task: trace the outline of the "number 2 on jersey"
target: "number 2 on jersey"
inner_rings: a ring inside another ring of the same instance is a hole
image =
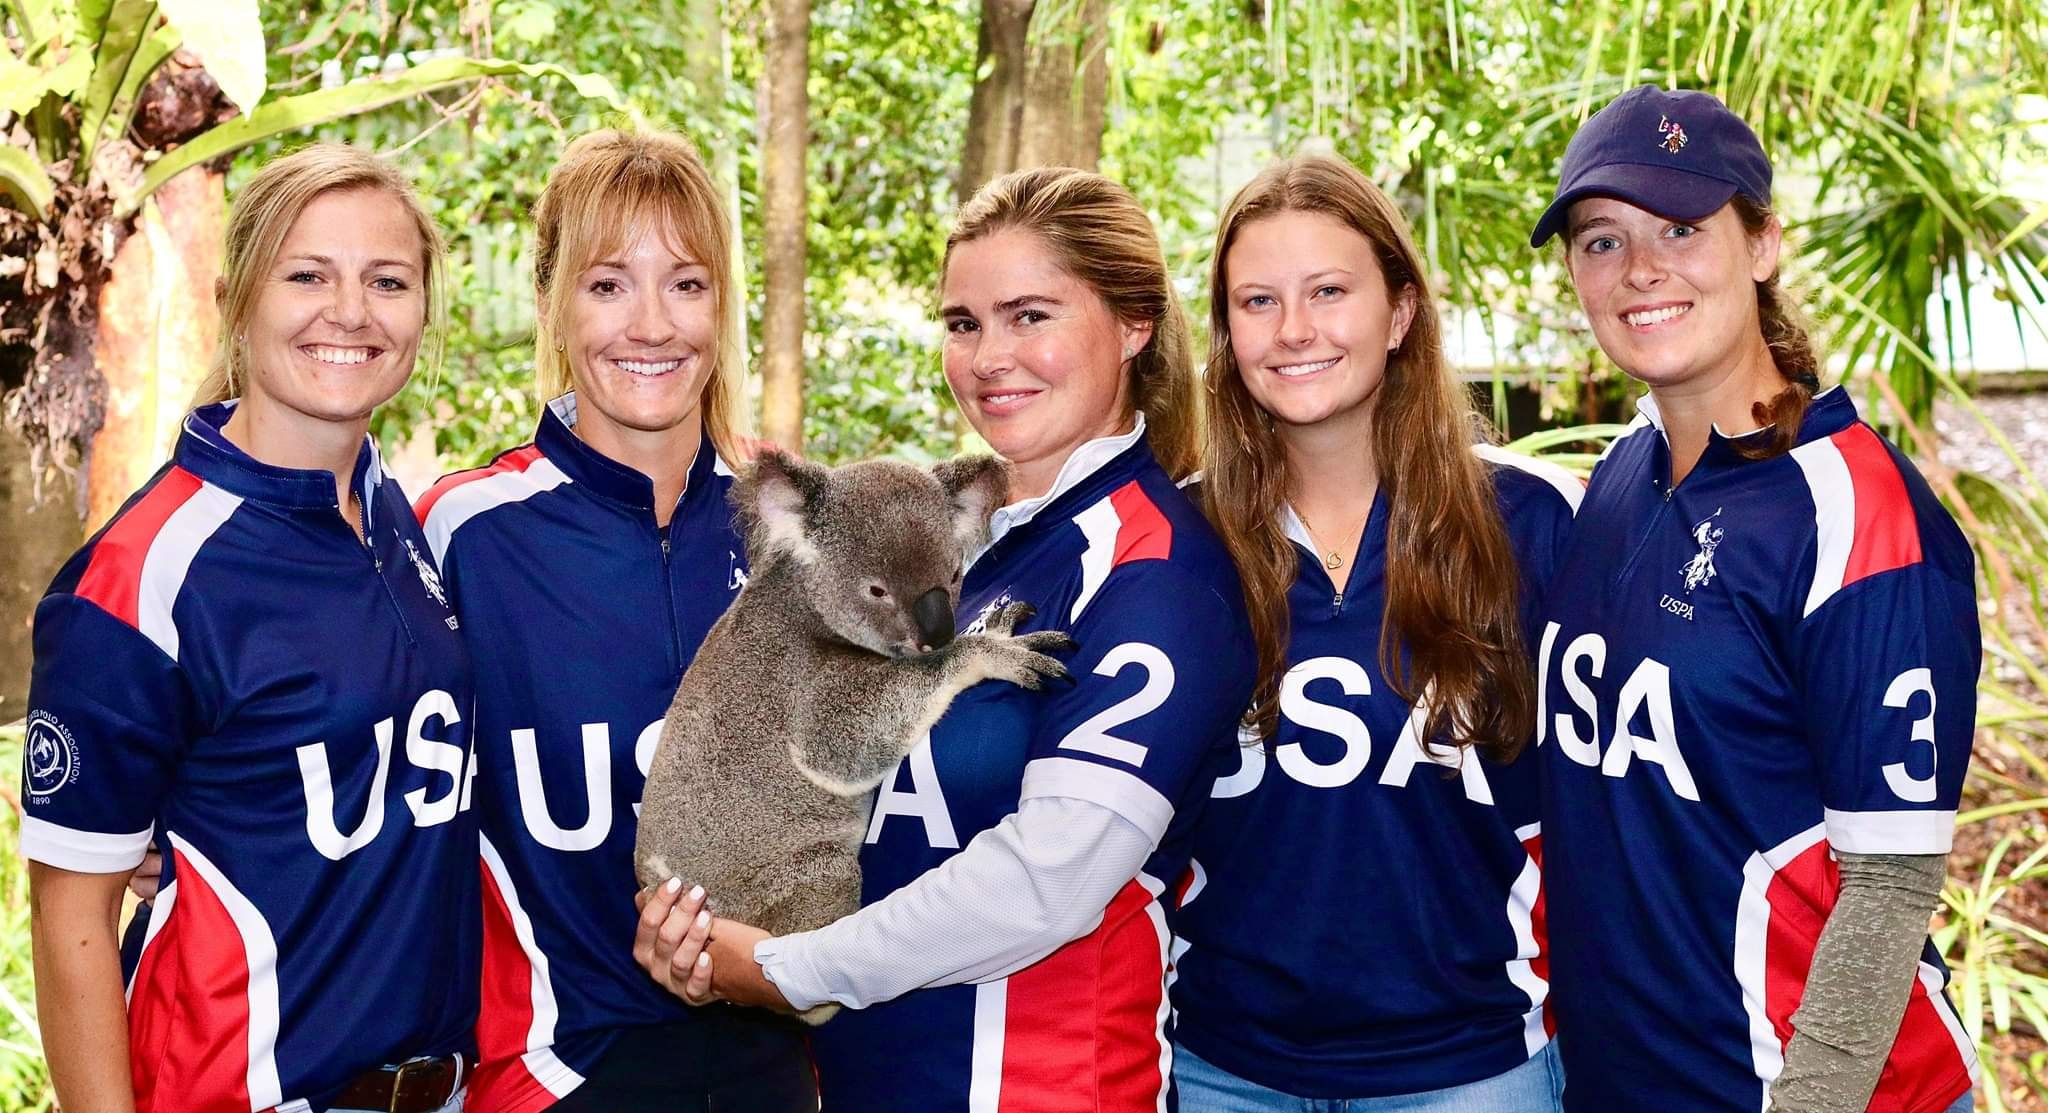
[[[1145,669],[1146,681],[1140,690],[1095,714],[1074,728],[1059,744],[1060,748],[1078,750],[1141,767],[1147,754],[1146,746],[1112,735],[1111,729],[1136,720],[1161,707],[1171,695],[1175,680],[1173,664],[1163,651],[1149,644],[1130,642],[1112,648],[1093,669],[1095,676],[1116,677],[1133,664]]]

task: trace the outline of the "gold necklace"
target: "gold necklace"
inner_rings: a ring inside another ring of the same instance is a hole
[[[1342,567],[1344,561],[1340,548],[1333,548],[1322,558],[1322,562],[1326,569],[1334,571]],[[1311,541],[1316,541],[1320,545],[1315,536],[1313,528],[1306,516],[1301,514],[1297,509],[1296,514],[1301,521],[1305,531],[1309,533]],[[1362,521],[1360,527],[1361,531],[1364,525]]]

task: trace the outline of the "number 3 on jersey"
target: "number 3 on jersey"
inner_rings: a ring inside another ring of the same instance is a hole
[[[1133,665],[1145,670],[1145,683],[1137,692],[1095,714],[1077,726],[1062,739],[1058,748],[1077,750],[1140,767],[1148,754],[1145,746],[1113,735],[1112,729],[1134,721],[1160,708],[1171,695],[1175,681],[1174,665],[1164,652],[1148,643],[1128,642],[1111,649],[1094,668],[1094,675],[1114,678]]]

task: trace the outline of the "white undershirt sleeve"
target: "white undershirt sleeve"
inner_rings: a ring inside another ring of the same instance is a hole
[[[961,852],[875,904],[817,930],[762,940],[753,955],[793,1007],[802,1010],[830,1001],[855,1009],[886,1001],[918,988],[995,980],[1020,970],[1097,927],[1111,898],[1137,875],[1156,845],[1142,830],[1103,805],[1070,797],[1039,797],[1022,800],[1018,811],[972,839]]]

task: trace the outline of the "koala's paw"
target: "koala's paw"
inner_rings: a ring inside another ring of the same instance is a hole
[[[1029,603],[1021,601],[1014,601],[1004,606],[988,619],[984,626],[984,631],[990,635],[1009,636],[1018,625],[1028,620],[1035,615],[1037,609]]]
[[[807,1025],[814,1026],[821,1025],[835,1016],[840,1012],[841,1006],[835,1003],[826,1003],[796,1013],[797,1018]]]
[[[1077,644],[1064,633],[1057,631],[1041,631],[1035,633],[996,639],[991,643],[999,655],[1000,662],[991,675],[1031,690],[1041,690],[1048,679],[1067,679],[1072,675],[1065,665],[1049,654],[1071,650]]]

